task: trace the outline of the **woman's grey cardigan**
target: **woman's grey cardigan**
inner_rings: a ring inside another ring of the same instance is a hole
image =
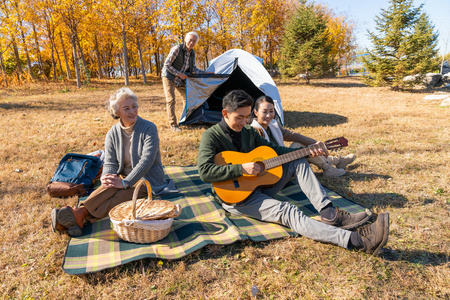
[[[152,192],[156,195],[178,192],[172,180],[165,180],[165,176],[160,156],[159,139],[156,125],[149,121],[143,119],[138,116],[133,131],[133,135],[131,143],[131,151],[132,171],[124,180],[128,186],[132,186],[142,178],[148,180],[152,188]],[[123,155],[123,146],[122,131],[119,123],[113,126],[107,133],[105,141],[105,159],[102,174],[120,174],[123,170],[124,166]]]

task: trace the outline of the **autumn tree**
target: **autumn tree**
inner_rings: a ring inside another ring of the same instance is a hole
[[[279,0],[259,0],[255,3],[250,22],[250,26],[252,29],[252,35],[260,37],[254,40],[259,41],[255,48],[263,49],[268,59],[269,70],[274,68],[274,57],[278,50],[283,35],[284,25],[286,21],[289,9],[291,8],[289,1]],[[259,56],[263,56],[260,53]]]
[[[344,15],[337,14],[332,10],[316,4],[316,9],[321,10],[326,18],[326,30],[328,39],[331,44],[331,48],[330,55],[335,61],[337,68],[340,68],[342,65],[347,64],[351,61],[355,54],[356,48],[355,36],[354,35],[355,24]]]
[[[41,0],[38,1],[34,0],[24,0],[24,8],[26,11],[26,15],[25,17],[26,21],[29,25],[29,45],[34,57],[36,62],[37,59],[38,75],[38,79],[48,79],[44,68],[43,51],[45,43],[42,43],[41,35],[38,33],[41,31],[42,17],[42,7],[43,1]]]
[[[233,16],[229,21],[233,27],[234,34],[236,46],[241,49],[245,49],[249,41],[255,37],[250,34],[251,26],[250,20],[252,11],[254,6],[253,0],[233,0],[229,1],[233,8],[232,12]]]
[[[202,11],[200,7],[200,0],[165,0],[166,14],[166,23],[165,28],[168,32],[169,39],[167,40],[173,43],[181,43],[184,41],[184,37],[186,33],[200,27],[203,20],[201,17]]]
[[[162,71],[161,62],[162,58],[161,57],[165,42],[163,29],[159,25],[162,18],[161,14],[162,10],[162,6],[161,1],[156,0],[154,3],[154,8],[151,13],[152,15],[151,22],[147,23],[148,27],[149,49],[150,59],[149,57],[150,69],[151,71],[153,69],[152,62],[153,60],[157,77],[161,75],[161,69]]]
[[[15,71],[17,78],[18,83],[24,78],[23,73],[23,64],[20,56],[18,43],[16,38],[19,36],[18,27],[18,22],[16,17],[14,14],[14,2],[6,0],[0,0],[0,13],[2,17],[2,22],[4,27],[4,31],[8,36],[10,46],[11,44],[13,54],[15,61]]]
[[[213,27],[215,22],[215,18],[214,3],[218,1],[207,0],[201,7],[201,11],[200,13],[204,21],[201,25],[200,30],[202,37],[202,43],[203,47],[201,47],[201,51],[202,51],[201,55],[204,58],[203,63],[203,68],[206,68],[208,66],[209,56],[210,51],[212,46],[214,42],[214,34]]]
[[[282,42],[280,65],[280,69],[283,75],[287,77],[293,77],[303,73],[308,85],[310,78],[322,76],[334,72],[335,65],[331,55],[332,46],[327,32],[326,19],[322,11],[317,9],[313,4],[302,3],[296,8],[295,12],[287,22]]]
[[[1,77],[0,84],[4,83],[5,86],[8,86],[8,75],[6,69],[4,58],[4,53],[7,52],[9,46],[8,41],[6,37],[5,26],[4,27],[5,20],[3,15],[1,11],[0,12],[0,61]]]
[[[115,1],[93,0],[0,0],[0,63],[3,85],[35,79],[39,80],[46,79],[59,80],[65,77],[70,81],[75,74],[77,87],[81,87],[83,80],[88,83],[92,75],[99,78],[125,76],[125,84],[129,84],[129,75],[142,75],[142,79],[146,82],[148,72],[155,72],[159,77],[164,58],[174,44],[183,42],[185,34],[190,31],[197,31],[201,37],[196,50],[199,65],[206,68],[211,59],[232,48],[240,48],[259,56],[272,68],[277,62],[283,30],[283,24],[294,0],[119,0]]]
[[[84,71],[88,73],[88,69],[81,45],[79,36],[80,34],[80,29],[82,22],[85,18],[85,15],[88,14],[90,6],[88,2],[73,0],[48,0],[49,19],[51,16],[50,12],[54,12],[60,15],[63,22],[67,27],[73,52],[73,60],[77,83],[77,87],[81,88],[81,75],[79,67],[79,57],[81,58],[82,66]],[[50,26],[47,30],[49,31],[49,38],[54,38],[53,30]]]
[[[233,15],[233,6],[226,0],[212,0],[211,8],[214,16],[214,20],[211,28],[214,32],[213,40],[217,48],[218,53],[222,53],[230,49],[233,42],[234,36],[231,23],[229,21]]]
[[[438,36],[426,13],[422,11],[423,4],[418,7],[413,7],[413,0],[390,0],[390,6],[386,9],[382,9],[380,15],[375,18],[377,33],[373,32],[368,32],[373,48],[367,52],[370,54],[364,59],[365,65],[371,74],[372,78],[366,78],[366,82],[374,86],[385,85],[391,86],[392,89],[397,90],[402,89],[408,85],[403,80],[404,76],[411,75],[422,74],[437,69],[437,63],[436,58],[437,52],[436,48]]]

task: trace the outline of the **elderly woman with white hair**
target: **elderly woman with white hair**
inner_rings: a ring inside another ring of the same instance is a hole
[[[156,125],[138,116],[138,97],[128,88],[120,88],[106,102],[106,106],[112,117],[120,120],[107,133],[105,141],[105,160],[101,177],[101,186],[96,190],[76,208],[68,206],[52,210],[52,227],[54,231],[66,232],[71,236],[81,236],[84,222],[93,222],[106,216],[113,207],[125,201],[131,200],[134,190],[134,185],[142,178],[149,181],[154,195],[160,195],[178,192],[172,180],[166,180],[160,156],[159,139]],[[146,197],[146,189],[143,185],[137,197]]]

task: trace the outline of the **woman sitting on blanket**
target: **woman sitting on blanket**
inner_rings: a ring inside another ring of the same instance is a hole
[[[112,117],[120,120],[107,133],[105,141],[105,160],[101,180],[101,186],[76,208],[66,206],[60,209],[53,209],[51,213],[52,221],[52,227],[54,231],[65,232],[71,236],[82,236],[83,225],[87,222],[93,222],[106,216],[113,207],[125,201],[132,199],[135,184],[142,178],[149,180],[154,195],[160,195],[178,192],[172,180],[165,180],[163,167],[161,161],[157,128],[152,122],[143,119],[138,116],[138,98],[129,88],[120,88],[106,102],[107,108]],[[147,196],[146,188],[142,185],[138,197],[141,198]]]
[[[281,127],[279,123],[274,119],[275,113],[274,106],[274,102],[272,98],[268,96],[261,96],[255,101],[253,113],[252,112],[253,119],[251,126],[255,128],[259,133],[263,137],[267,140],[279,145],[284,146],[284,141],[293,141],[291,147],[299,148],[303,146],[308,146],[316,143],[317,141],[313,139],[294,132]],[[307,158],[308,163],[316,165],[319,169],[323,170],[323,177],[335,177],[344,175],[346,172],[345,167],[356,159],[356,154],[350,154],[342,157],[330,156],[326,158],[323,156],[319,156],[312,158]],[[336,167],[331,166],[336,164]]]

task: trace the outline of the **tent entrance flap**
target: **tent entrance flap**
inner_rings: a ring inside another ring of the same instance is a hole
[[[255,100],[260,96],[264,95],[255,85],[243,72],[239,66],[236,67],[228,79],[216,89],[206,101],[209,107],[209,110],[220,111],[222,110],[222,101],[224,96],[229,92],[233,90],[240,89],[245,91]]]
[[[180,119],[180,125],[201,124],[216,124],[222,119],[222,101],[224,96],[229,92],[236,89],[241,89],[245,91],[255,100],[260,96],[264,95],[238,66],[236,66],[233,72],[223,82],[219,82],[221,78],[209,78],[205,76],[189,77],[186,83],[186,94],[187,104],[183,113],[184,118]],[[190,104],[199,101],[202,96],[206,98],[201,104],[195,106]],[[190,96],[189,91],[195,91],[195,96],[192,92]],[[191,107],[188,111],[187,107]]]

